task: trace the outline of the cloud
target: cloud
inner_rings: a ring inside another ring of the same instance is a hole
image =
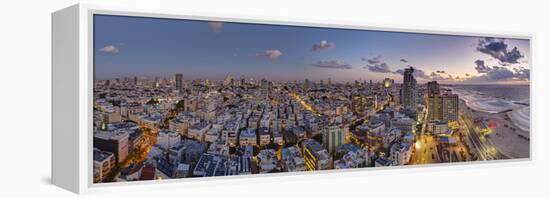
[[[521,67],[519,68],[514,68],[515,73],[515,77],[520,80],[529,80],[530,78],[530,69],[526,69],[526,68]]]
[[[220,32],[223,26],[223,22],[219,22],[211,21],[212,22],[208,22],[208,25],[213,32],[218,33]]]
[[[400,59],[400,62],[406,63],[410,62],[406,59]]]
[[[379,63],[381,64],[369,65],[365,66],[368,67],[366,68],[373,72],[387,73],[391,73],[392,72],[389,68],[389,66],[385,63]]]
[[[317,43],[313,45],[311,50],[314,51],[319,51],[325,49],[330,49],[335,47],[335,44],[327,41],[326,40],[322,40],[322,41],[319,42],[321,43]]]
[[[119,53],[120,52],[119,48],[115,47],[117,46],[112,45],[108,45],[99,49],[99,52],[107,54],[115,55]]]
[[[523,67],[516,68],[510,69],[505,66],[489,66],[485,64],[485,61],[481,60],[475,60],[476,67],[475,68],[478,73],[483,74],[479,76],[474,76],[468,77],[471,75],[467,74],[465,76],[470,78],[467,80],[472,81],[488,81],[493,82],[497,81],[516,80],[529,80],[530,76],[530,70]]]
[[[368,69],[369,71],[383,73],[391,73],[392,71],[389,67],[387,63],[381,61],[382,57],[383,56],[377,56],[369,59],[367,58],[363,58],[360,60],[367,62],[367,64],[364,68]]]
[[[428,79],[430,79],[430,76],[426,74],[423,70],[416,68],[412,67],[414,68],[413,76],[417,78]],[[403,75],[404,75],[404,70],[406,69],[399,69],[392,73]],[[411,67],[413,66],[409,66],[407,67]]]
[[[511,79],[515,77],[515,74],[507,68],[503,67],[499,67],[495,66],[486,74],[488,80],[493,81],[498,81],[507,80]]]
[[[483,39],[479,39],[477,45],[476,50],[482,53],[489,55],[494,58],[500,61],[503,65],[511,64],[520,63],[517,61],[525,56],[515,47],[510,50],[509,51],[508,46],[503,39],[487,38]]]
[[[375,57],[368,59],[370,58],[361,58],[361,60],[366,62],[370,64],[376,64],[381,62],[382,56],[379,55]]]
[[[430,76],[430,79],[437,80],[441,80],[445,79],[443,76],[436,72],[431,72],[429,76]]]
[[[351,69],[352,67],[351,65],[343,62],[339,60],[327,60],[323,61],[319,61],[310,65],[322,68],[341,69]]]
[[[414,76],[418,78],[424,78],[424,79],[428,78],[428,77],[424,71],[419,69],[415,69],[415,71],[413,73]]]
[[[269,50],[265,50],[264,53],[263,53],[258,56],[266,57],[266,58],[274,60],[275,59],[280,58],[278,57],[282,56],[282,52],[280,50],[274,49],[267,49]]]
[[[437,80],[448,81],[452,81],[454,80],[453,76],[449,74],[445,75],[443,74],[447,74],[443,71],[439,70],[438,71],[432,72],[429,76],[431,80]]]
[[[478,73],[486,73],[490,71],[491,69],[491,68],[485,65],[485,61],[481,60],[480,61],[479,59],[474,62],[476,66],[475,68]]]

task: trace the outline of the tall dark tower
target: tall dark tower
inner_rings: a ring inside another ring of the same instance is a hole
[[[181,92],[183,88],[183,74],[179,73],[178,72],[175,76],[176,86],[176,90],[180,91]]]
[[[417,83],[415,78],[414,77],[414,69],[415,68],[411,67],[410,68],[406,68],[404,72],[404,78],[402,86],[402,92],[401,90],[402,103],[405,109],[415,112],[416,112],[417,100],[416,102],[417,96]]]
[[[138,85],[138,77],[136,76],[134,76],[133,81],[133,85],[136,86]]]
[[[427,83],[428,93],[429,96],[438,95],[440,94],[440,87],[438,83],[436,82],[438,81],[431,81]]]

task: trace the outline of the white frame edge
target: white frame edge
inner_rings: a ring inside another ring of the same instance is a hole
[[[355,22],[332,21],[328,23],[317,20],[296,18],[274,21],[267,17],[249,16],[242,15],[238,17],[231,15],[215,13],[204,13],[163,10],[144,10],[117,8],[109,6],[82,4],[78,4],[52,13],[52,184],[75,193],[82,194],[105,192],[117,192],[125,190],[142,190],[198,187],[214,183],[224,185],[244,184],[255,182],[281,182],[288,179],[297,180],[308,180],[334,177],[336,172],[341,176],[349,177],[379,174],[386,174],[405,173],[413,171],[426,171],[459,170],[477,168],[530,165],[534,165],[534,131],[530,131],[530,158],[490,161],[465,162],[448,164],[417,165],[382,168],[368,168],[306,172],[239,176],[196,178],[176,179],[103,184],[93,184],[92,149],[93,140],[92,125],[93,114],[90,109],[93,103],[93,56],[93,14],[102,14],[179,19],[204,20],[249,23],[355,29],[417,33],[469,36],[481,36],[526,39],[530,41],[530,68],[533,73],[533,56],[534,34],[525,33],[502,34],[480,30],[454,30],[435,28],[428,30],[411,27],[396,28],[377,24],[372,26],[359,25]],[[534,79],[530,79],[530,94],[531,106],[535,105],[533,95]],[[531,119],[534,114],[531,108]],[[533,118],[530,126],[534,126]]]

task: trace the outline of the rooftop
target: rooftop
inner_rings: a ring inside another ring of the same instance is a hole
[[[110,152],[100,150],[96,148],[94,148],[93,157],[95,162],[96,161],[101,162],[107,159],[108,157],[113,156],[114,156],[114,154]]]
[[[240,137],[244,137],[251,138],[256,137],[256,130],[252,128],[248,128],[248,129],[241,130],[240,135]]]

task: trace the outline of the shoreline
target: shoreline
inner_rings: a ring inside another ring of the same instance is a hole
[[[509,112],[507,112],[507,115],[514,124],[516,126],[522,130],[523,132],[527,132],[527,135],[530,128],[530,124],[529,120],[530,116],[530,108],[529,106],[527,107],[519,108]]]
[[[469,106],[465,100],[461,99],[461,105],[464,105],[464,110],[468,112],[472,117],[473,119],[480,118],[491,121],[496,122],[497,124],[492,133],[486,136],[487,140],[494,146],[495,146],[500,153],[510,158],[528,158],[530,155],[530,150],[529,130],[525,130],[525,126],[521,126],[514,121],[514,117],[508,115],[520,109],[512,109],[495,113],[480,111]],[[522,121],[516,121],[519,123]]]

